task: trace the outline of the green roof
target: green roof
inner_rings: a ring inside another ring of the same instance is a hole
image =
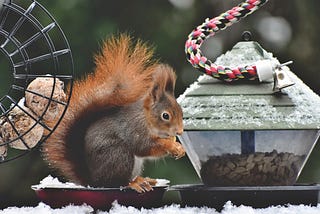
[[[295,85],[284,89],[278,94],[273,94],[273,82],[265,82],[261,83],[254,81],[229,83],[218,80],[206,75],[200,76],[198,80],[194,83],[178,98],[178,102],[182,107],[184,114],[184,118],[185,130],[253,130],[302,129],[320,129],[320,98],[294,74],[290,71],[288,67],[283,67]],[[228,66],[234,66],[242,63],[246,65],[251,64],[256,61],[263,59],[278,60],[264,50],[255,42],[240,42],[231,50],[217,59],[216,64]]]

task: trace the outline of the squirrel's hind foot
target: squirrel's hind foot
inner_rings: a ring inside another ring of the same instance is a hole
[[[151,191],[153,190],[152,186],[155,186],[157,182],[157,180],[156,179],[148,178],[149,177],[143,178],[144,177],[136,176],[128,185],[128,187],[138,192],[138,193],[142,193],[146,192]]]

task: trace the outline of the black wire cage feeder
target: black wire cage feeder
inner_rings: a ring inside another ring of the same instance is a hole
[[[0,83],[0,110],[1,114],[0,119],[0,163],[7,162],[18,158],[28,153],[43,143],[53,132],[61,120],[68,106],[72,90],[74,67],[71,50],[67,40],[61,28],[53,17],[41,4],[36,1],[30,0],[0,0]]]

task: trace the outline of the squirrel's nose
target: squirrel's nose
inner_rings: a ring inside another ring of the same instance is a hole
[[[177,135],[181,135],[183,132],[183,127],[181,128],[179,128],[176,132]]]

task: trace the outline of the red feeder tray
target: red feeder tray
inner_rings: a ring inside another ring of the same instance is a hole
[[[88,188],[84,187],[74,188],[52,188],[54,187],[39,188],[35,186],[32,186],[40,200],[53,208],[59,208],[70,204],[77,205],[81,205],[85,204],[89,205],[95,209],[104,210],[110,209],[114,201],[117,201],[119,204],[127,206],[133,206],[138,208],[143,207],[147,208],[156,207],[160,207],[162,204],[162,199],[165,192],[168,186],[157,186],[153,187],[153,191],[142,193],[138,193],[131,189],[109,188]]]

